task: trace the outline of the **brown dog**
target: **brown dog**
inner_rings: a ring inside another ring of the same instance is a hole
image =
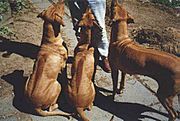
[[[56,102],[61,91],[61,85],[57,82],[58,73],[65,68],[67,57],[67,51],[63,45],[62,46],[63,40],[60,33],[60,25],[64,25],[62,18],[64,14],[64,2],[59,2],[55,4],[53,4],[46,10],[39,14],[38,17],[40,17],[44,20],[43,31],[42,44],[36,61],[34,65],[33,72],[28,80],[27,79],[25,90],[25,95],[28,100],[33,106],[33,107],[38,114],[44,116],[57,115],[61,115],[68,116],[71,115],[67,113],[54,111],[54,110],[58,108],[58,104]],[[44,109],[46,109],[49,108],[49,111],[45,111]]]
[[[120,91],[124,88],[125,78],[124,80],[125,76],[126,73],[131,74],[138,74],[148,76],[156,80],[159,86],[157,93],[157,96],[159,100],[166,109],[170,115],[169,120],[174,120],[177,118],[178,114],[173,108],[173,100],[174,96],[179,95],[180,97],[180,58],[177,57],[168,53],[163,52],[150,49],[146,49],[142,47],[136,43],[131,40],[128,35],[127,24],[129,22],[131,22],[131,18],[123,7],[123,5],[120,5],[117,0],[115,0],[115,1],[112,6],[112,16],[113,22],[112,27],[110,44],[109,53],[109,57],[110,65],[112,70],[113,88],[113,97],[114,97],[117,90],[118,76],[118,70],[122,70],[122,77],[120,85]]]
[[[90,9],[87,9],[83,16],[81,22],[80,20],[79,25],[81,28],[80,39],[76,47],[74,52],[75,58],[75,60],[72,65],[72,69],[71,72],[72,78],[69,82],[67,89],[68,94],[70,102],[70,103],[74,105],[76,109],[83,121],[89,121],[86,117],[84,111],[86,109],[91,110],[95,96],[95,92],[94,85],[92,81],[92,78],[94,70],[94,49],[93,47],[89,48],[91,39],[91,28],[95,23],[95,19]]]

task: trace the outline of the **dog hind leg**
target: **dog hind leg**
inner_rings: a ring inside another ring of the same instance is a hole
[[[58,104],[54,104],[49,107],[49,111],[51,112],[57,109],[58,109]]]
[[[38,114],[42,116],[54,116],[58,115],[67,117],[69,120],[70,117],[69,116],[73,115],[65,112],[53,111],[51,112],[42,110],[40,106],[39,108],[35,108],[35,110],[37,113]]]
[[[84,121],[89,121],[89,119],[87,119],[87,118],[83,109],[84,108],[81,108],[77,107],[76,109],[78,113],[82,119]]]
[[[163,91],[159,88],[157,92],[157,95],[158,99],[163,106],[167,111],[169,115],[169,121],[174,121],[176,119],[177,115],[177,114],[174,110],[172,106],[173,106],[172,103],[172,97],[164,97],[163,95]]]
[[[87,110],[90,111],[92,110],[93,104],[92,102],[88,107]]]

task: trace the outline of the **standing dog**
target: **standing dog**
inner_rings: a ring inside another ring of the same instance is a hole
[[[131,18],[123,7],[123,5],[120,5],[117,0],[115,0],[113,4],[112,5],[112,19],[113,21],[111,33],[111,37],[109,51],[109,57],[110,65],[112,70],[113,88],[113,97],[114,97],[117,90],[118,76],[118,70],[122,70],[122,77],[120,85],[120,92],[124,87],[125,79],[125,75],[126,73],[131,74],[138,74],[148,76],[156,80],[159,86],[157,93],[157,96],[159,100],[168,112],[170,116],[168,120],[174,120],[178,117],[178,113],[173,109],[173,99],[176,95],[180,96],[180,58],[177,57],[168,53],[163,52],[150,49],[146,49],[137,44],[132,40],[130,39],[128,35],[127,24],[128,22],[132,22],[132,18]]]
[[[83,121],[89,121],[85,115],[84,110],[86,109],[91,110],[95,96],[95,92],[94,85],[92,81],[93,74],[94,70],[94,49],[93,47],[89,48],[90,47],[91,39],[91,28],[95,23],[96,25],[95,19],[89,7],[83,15],[82,19],[79,23],[80,28],[81,26],[80,39],[74,51],[75,59],[72,65],[72,69],[71,72],[72,78],[69,82],[67,89],[68,94],[70,102],[76,109]]]
[[[43,31],[42,44],[40,50],[38,54],[37,59],[34,65],[33,71],[29,79],[27,80],[25,90],[25,95],[28,100],[33,106],[33,107],[37,113],[38,114],[44,116],[57,115],[62,115],[67,116],[71,115],[67,113],[54,111],[54,110],[58,108],[58,104],[56,102],[61,91],[61,85],[57,82],[58,73],[64,69],[66,64],[67,56],[67,51],[63,45],[63,41],[62,37],[60,33],[60,25],[64,25],[62,18],[64,14],[64,2],[59,2],[55,4],[55,3],[48,7],[48,9],[39,14],[38,17],[40,17],[44,20]],[[49,109],[49,111],[45,111],[44,109]]]

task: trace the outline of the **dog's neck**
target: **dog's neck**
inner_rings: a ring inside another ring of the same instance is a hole
[[[78,42],[85,44],[90,44],[91,38],[91,28],[86,27],[82,29],[80,35],[80,41]]]
[[[91,42],[91,28],[85,27],[86,28],[82,28],[80,34],[80,40],[78,41],[78,45],[77,46],[89,45]]]
[[[112,40],[111,38],[111,43],[115,42],[116,41],[122,41],[129,38],[128,34],[127,23],[124,19],[123,21],[118,21],[115,23],[114,24],[112,27],[112,31],[111,36]]]
[[[80,34],[80,38],[76,47],[74,51],[75,56],[78,52],[81,52],[88,49],[91,43],[91,28],[85,27],[86,28],[82,28]]]
[[[127,22],[125,21],[120,21],[118,24],[118,30],[119,28],[117,35],[118,35],[117,38],[119,41],[123,41],[123,39],[130,37],[128,35]]]
[[[47,43],[51,43],[52,45],[52,43],[58,45],[62,45],[63,41],[62,36],[60,32],[60,24],[55,23],[53,24],[49,22],[46,22],[45,20],[43,27],[43,33],[42,42],[41,44]]]

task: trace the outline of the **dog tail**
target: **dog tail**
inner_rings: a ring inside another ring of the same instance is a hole
[[[83,121],[89,121],[89,119],[87,119],[87,118],[83,109],[84,108],[77,108],[77,112],[78,112]]]
[[[30,79],[30,75],[26,81],[24,89],[24,95],[27,96],[28,94],[27,87]]]
[[[39,115],[44,116],[53,116],[58,115],[68,117],[66,118],[70,119],[70,116],[73,115],[65,112],[53,111],[49,112],[51,111],[45,111],[40,108],[35,108],[35,110]]]

